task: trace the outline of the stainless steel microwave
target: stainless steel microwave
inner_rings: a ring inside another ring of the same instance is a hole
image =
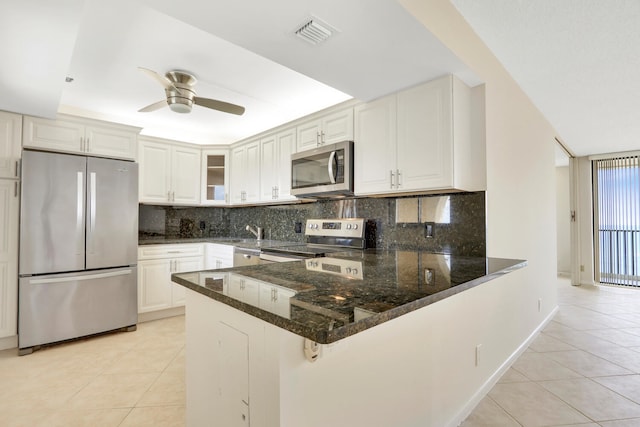
[[[346,141],[323,146],[310,150],[292,154],[291,159],[291,194],[297,197],[311,197],[316,198],[320,197],[345,196],[353,195],[353,141]]]

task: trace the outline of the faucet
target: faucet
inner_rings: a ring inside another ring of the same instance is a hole
[[[255,235],[258,241],[261,241],[263,237],[263,229],[260,227],[253,228],[249,225],[246,225],[245,229]]]

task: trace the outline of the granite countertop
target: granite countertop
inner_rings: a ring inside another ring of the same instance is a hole
[[[496,258],[466,257],[417,251],[385,250],[371,250],[333,253],[326,257],[281,263],[174,274],[172,280],[181,285],[289,331],[322,344],[332,343],[476,286],[527,265],[527,261]],[[274,307],[258,299],[263,293],[256,291],[254,295],[235,289],[241,283],[253,283],[253,290],[268,286],[282,289],[292,297],[279,299],[279,307]]]
[[[153,236],[151,237],[139,238],[138,243],[139,246],[162,244],[177,244],[200,243],[213,243],[224,244],[247,249],[259,249],[269,247],[285,246],[295,244],[300,244],[300,242],[293,242],[274,240],[263,239],[260,241],[254,238],[217,237],[187,238],[168,238],[164,236]]]

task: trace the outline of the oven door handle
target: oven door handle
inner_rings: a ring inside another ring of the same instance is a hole
[[[329,158],[328,165],[328,171],[331,184],[335,184],[336,182],[335,172],[334,167],[333,167],[336,160],[336,151],[332,151]]]
[[[285,262],[302,260],[308,258],[300,256],[292,255],[283,255],[270,253],[260,252],[260,259],[265,261],[276,262]]]

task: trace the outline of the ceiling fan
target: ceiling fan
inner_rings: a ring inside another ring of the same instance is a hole
[[[208,108],[236,115],[242,115],[245,111],[244,107],[222,101],[206,98],[197,97],[193,87],[197,81],[195,77],[187,72],[176,70],[169,71],[163,76],[152,70],[141,67],[137,67],[142,71],[159,82],[165,88],[166,99],[149,105],[137,111],[140,112],[152,112],[168,105],[172,111],[180,113],[187,113],[191,112],[193,104],[199,105]]]

